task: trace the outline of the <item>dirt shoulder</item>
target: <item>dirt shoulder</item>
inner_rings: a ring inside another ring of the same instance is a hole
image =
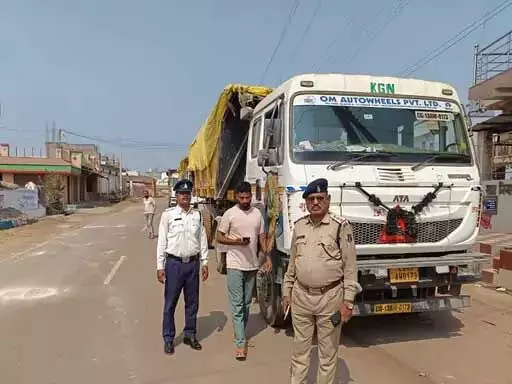
[[[0,231],[0,259],[17,251],[21,248],[29,248],[34,245],[46,241],[54,236],[67,231],[80,228],[88,220],[92,217],[99,215],[107,215],[122,211],[135,205],[133,201],[126,200],[115,205],[85,209],[81,209],[67,216],[63,215],[47,216],[35,223],[14,228]]]

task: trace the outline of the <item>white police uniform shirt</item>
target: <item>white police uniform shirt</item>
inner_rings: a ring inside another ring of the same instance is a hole
[[[205,229],[203,225],[199,211],[191,208],[187,212],[179,206],[167,209],[162,213],[159,227],[159,231],[157,247],[157,270],[165,269],[166,253],[181,258],[186,258],[200,254],[201,265],[206,266],[208,262],[208,243]]]

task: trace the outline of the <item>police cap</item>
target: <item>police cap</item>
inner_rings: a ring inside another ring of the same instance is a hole
[[[310,194],[315,193],[320,193],[327,192],[328,190],[328,182],[325,178],[314,179],[311,183],[310,182],[307,186],[302,196],[305,200]]]
[[[174,187],[174,191],[178,193],[184,193],[188,192],[190,193],[192,192],[193,182],[187,179],[182,179],[177,182]]]

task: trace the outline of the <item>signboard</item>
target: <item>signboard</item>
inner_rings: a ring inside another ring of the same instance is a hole
[[[13,190],[0,190],[0,209],[5,208],[13,208],[25,213],[32,211],[38,210],[39,206],[38,195],[38,190],[24,189],[17,189]]]
[[[416,119],[418,120],[433,121],[452,121],[454,120],[454,116],[452,113],[432,112],[416,111]]]
[[[385,83],[371,82],[370,85],[370,92],[373,93],[377,93],[394,94],[395,92],[395,84],[391,83]]]
[[[488,196],[484,198],[483,203],[483,212],[490,215],[497,215],[498,203],[498,197],[496,196]]]
[[[333,95],[308,94],[304,95],[299,95],[294,98],[293,105],[312,105],[333,106],[356,107],[379,108],[386,108],[433,111],[458,112],[458,108],[456,104],[445,101],[429,99],[411,98],[395,97],[373,96],[345,95]]]

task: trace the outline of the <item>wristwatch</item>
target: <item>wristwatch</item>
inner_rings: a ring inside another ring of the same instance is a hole
[[[344,303],[346,307],[350,310],[353,310],[354,306],[355,305],[351,302],[345,301]]]

